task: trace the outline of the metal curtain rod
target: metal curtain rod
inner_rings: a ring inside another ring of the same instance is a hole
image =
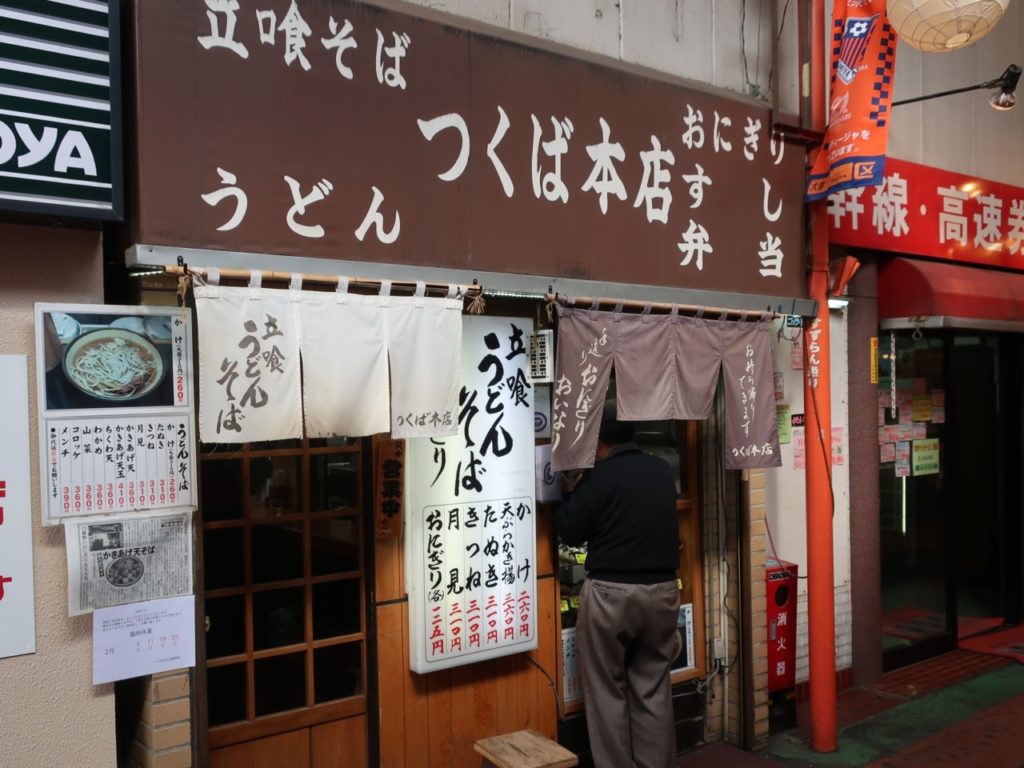
[[[236,268],[217,269],[220,278],[228,280],[248,281],[253,272],[259,272],[262,281],[289,283],[295,275],[301,277],[303,284],[314,284],[336,286],[345,277],[336,275],[310,274],[268,270],[251,270]],[[181,277],[197,274],[205,279],[210,271],[206,268],[177,265],[165,265],[164,270],[165,274]],[[348,279],[350,287],[375,289],[379,287],[383,281],[375,278],[366,278],[352,277]],[[479,284],[472,285],[457,285],[462,296],[472,298],[481,295],[483,288]],[[450,284],[425,282],[426,291],[435,291],[443,294],[448,292]],[[392,287],[415,288],[417,281],[391,280]]]
[[[764,320],[778,318],[779,314],[773,311],[754,311],[719,307],[655,302],[588,297],[570,297],[558,294],[546,294],[545,299],[549,302],[556,302],[564,306],[574,306],[581,309],[592,308],[600,309],[602,305],[634,311],[645,310],[663,312],[670,312],[676,307],[680,313],[709,316],[709,319],[715,319],[716,315],[724,319],[732,316],[749,320]]]

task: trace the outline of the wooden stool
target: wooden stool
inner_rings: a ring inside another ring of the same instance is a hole
[[[485,768],[571,768],[578,765],[578,758],[571,752],[534,730],[522,730],[515,732],[487,738],[476,741],[474,747],[475,751],[483,756]]]

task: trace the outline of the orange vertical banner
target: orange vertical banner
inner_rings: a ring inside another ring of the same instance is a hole
[[[824,198],[834,192],[850,188],[882,184],[889,127],[895,68],[896,34],[885,15],[886,0],[836,0],[832,19],[829,119],[822,148],[817,155],[809,177],[806,199],[810,202]]]

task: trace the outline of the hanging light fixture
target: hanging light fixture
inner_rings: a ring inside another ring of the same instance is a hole
[[[955,50],[974,43],[990,31],[1000,19],[1008,6],[1010,0],[888,0],[887,15],[900,40],[922,51],[931,52]]]
[[[1021,75],[1021,68],[1015,64],[1011,64],[1003,74],[998,82],[1000,91],[992,95],[989,100],[990,105],[995,109],[999,111],[1007,111],[1013,108],[1016,102],[1015,91],[1016,87]]]
[[[944,91],[891,102],[892,107],[980,89],[994,89],[1000,89],[990,97],[989,104],[998,111],[1007,111],[1013,108],[1016,102],[1015,91],[1021,76],[1021,66],[1011,63],[1000,77],[974,85],[966,86]]]

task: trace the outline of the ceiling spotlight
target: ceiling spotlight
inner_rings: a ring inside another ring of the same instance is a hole
[[[1015,91],[1021,75],[1021,67],[1012,63],[993,86],[999,85],[1000,91],[992,95],[989,100],[990,106],[999,111],[1006,111],[1013,108],[1016,102]]]
[[[1015,105],[1016,101],[1015,94],[1011,92],[1000,92],[991,96],[989,100],[990,105],[995,109],[999,111],[1006,111],[1012,109]]]

